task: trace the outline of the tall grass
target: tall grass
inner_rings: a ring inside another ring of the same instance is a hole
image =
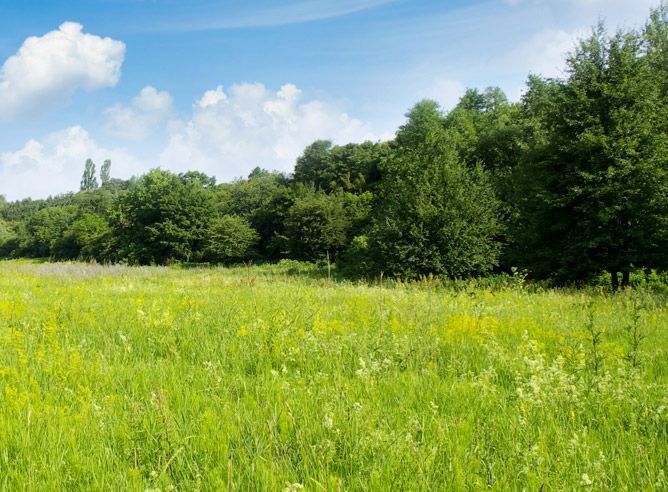
[[[510,282],[494,288],[460,284],[450,287],[435,283],[367,285],[335,282],[298,266],[189,270],[0,262],[0,490],[25,490],[497,490],[666,490],[668,486],[668,314],[664,298],[644,291],[608,295],[601,291],[534,290]]]

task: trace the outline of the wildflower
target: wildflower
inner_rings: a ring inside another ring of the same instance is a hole
[[[590,478],[585,472],[582,476],[580,484],[582,486],[589,486],[593,485],[593,482]]]
[[[283,492],[295,492],[304,488],[304,485],[300,483],[287,483],[285,489],[284,487]]]

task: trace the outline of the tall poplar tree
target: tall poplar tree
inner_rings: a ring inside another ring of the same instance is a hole
[[[92,159],[87,159],[86,162],[80,185],[80,191],[88,191],[96,189],[98,186],[96,175],[96,167]]]
[[[104,186],[108,184],[111,179],[110,171],[111,167],[111,162],[108,158],[107,161],[106,159],[101,167],[100,174],[101,185]]]

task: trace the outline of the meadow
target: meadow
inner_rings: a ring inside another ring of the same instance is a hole
[[[665,294],[639,290],[610,294],[605,289],[553,290],[525,284],[520,277],[494,283],[472,281],[447,284],[429,280],[408,284],[386,281],[372,285],[331,280],[314,267],[287,265],[241,268],[205,268],[133,267],[13,261],[0,263],[0,490],[126,490],[135,491],[216,490],[598,490],[668,490],[668,311]]]

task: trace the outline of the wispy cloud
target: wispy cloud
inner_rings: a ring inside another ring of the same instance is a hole
[[[398,0],[311,0],[294,1],[279,5],[274,2],[268,2],[263,6],[253,5],[252,9],[237,6],[227,8],[218,2],[207,1],[187,2],[173,8],[182,10],[176,16],[174,10],[169,9],[169,15],[163,17],[157,10],[154,24],[144,27],[150,31],[199,31],[267,27],[279,26],[325,20],[350,15],[392,3]]]

